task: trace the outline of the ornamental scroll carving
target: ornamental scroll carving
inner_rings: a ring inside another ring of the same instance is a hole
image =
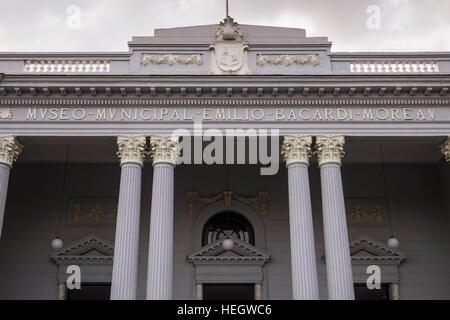
[[[0,119],[4,120],[8,119],[12,119],[13,115],[12,110],[10,109],[6,109],[2,108],[4,109],[0,109]]]
[[[347,219],[352,222],[357,223],[364,222],[383,223],[383,212],[384,212],[382,204],[376,204],[370,209],[363,209],[362,204],[360,203],[351,205],[351,209],[347,214]]]
[[[187,192],[187,210],[190,215],[195,215],[198,211],[198,204],[207,205],[214,203],[218,201],[223,200],[227,208],[231,207],[232,201],[235,200],[250,206],[256,205],[260,212],[263,216],[267,216],[269,213],[269,200],[270,196],[268,192],[259,192],[258,195],[252,197],[248,197],[236,194],[231,191],[225,191],[212,196],[201,196],[196,192]]]
[[[141,66],[146,66],[151,64],[154,65],[160,65],[165,64],[171,66],[176,64],[189,65],[197,65],[199,66],[203,64],[203,58],[201,54],[185,55],[175,55],[171,54],[159,55],[154,55],[144,54],[141,61]]]
[[[82,208],[81,203],[74,203],[72,206],[73,218],[73,222],[76,223],[80,222],[80,220],[88,220],[96,222],[99,222],[104,219],[114,219],[117,215],[117,206],[112,210],[108,210],[104,208],[101,204],[95,204],[88,208]]]
[[[272,65],[283,65],[287,67],[293,64],[300,65],[305,65],[309,64],[315,67],[319,65],[319,61],[317,55],[308,55],[304,56],[292,55],[281,55],[276,57],[272,56],[265,55],[259,54],[257,60],[257,66],[261,67],[267,64]]]
[[[73,198],[69,199],[67,217],[67,221],[68,225],[110,225],[115,223],[118,210],[118,202],[117,198]]]

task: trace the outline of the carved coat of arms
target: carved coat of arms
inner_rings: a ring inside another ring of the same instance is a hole
[[[242,34],[239,29],[237,23],[233,22],[233,18],[228,16],[220,25],[216,34],[217,38],[216,42],[210,46],[211,56],[211,65],[210,74],[217,74],[224,75],[231,74],[246,75],[251,74],[248,65],[247,52],[249,48],[247,44],[242,39]]]

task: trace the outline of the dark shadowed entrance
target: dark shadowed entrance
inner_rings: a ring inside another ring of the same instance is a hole
[[[205,284],[203,287],[204,300],[254,300],[254,284]]]

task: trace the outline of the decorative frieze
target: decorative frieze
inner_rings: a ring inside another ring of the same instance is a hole
[[[356,61],[350,63],[350,71],[353,73],[439,73],[439,66],[437,61]]]
[[[110,61],[106,60],[28,60],[24,62],[24,72],[31,73],[106,73],[110,72]]]
[[[346,98],[327,99],[329,98],[315,99],[286,99],[282,98],[276,99],[218,99],[204,99],[201,104],[207,106],[281,106],[286,107],[293,106],[327,106],[346,105],[358,107],[359,106],[381,106],[403,106],[407,107],[416,106],[446,106],[450,104],[450,99],[420,99],[416,98],[388,99],[369,98],[363,99]],[[72,99],[65,99],[0,99],[0,106],[77,106],[81,105],[88,106],[166,106],[177,106],[181,105],[190,106],[199,106],[199,99],[181,99],[177,98],[163,99],[100,99],[84,99],[80,98]],[[217,97],[217,87],[213,91]],[[257,95],[261,97],[262,93]]]
[[[153,165],[160,163],[169,163],[175,166],[179,160],[180,152],[179,136],[163,135],[154,135],[156,136],[151,136],[150,140],[151,148],[151,154],[153,158]]]
[[[288,135],[284,136],[282,145],[281,152],[286,162],[286,166],[296,163],[303,163],[309,165],[309,161],[311,154],[312,135]]]
[[[336,163],[341,164],[341,161],[345,153],[343,147],[345,143],[345,139],[343,135],[320,135],[316,137],[316,153],[318,157],[319,166],[329,163]]]
[[[445,157],[448,162],[450,162],[450,135],[446,140],[441,146],[441,150]]]
[[[233,200],[238,201],[247,205],[251,205],[257,202],[259,211],[261,215],[265,216],[269,215],[269,200],[270,196],[268,192],[259,192],[258,195],[249,197],[240,195],[235,193],[231,191],[224,191],[212,196],[201,196],[196,192],[187,192],[187,210],[190,215],[195,215],[198,210],[197,203],[200,203],[204,205],[208,205],[214,203],[218,201],[223,200],[226,208],[230,208]]]
[[[142,165],[145,157],[147,153],[146,146],[146,135],[120,135],[116,137],[119,151],[117,153],[121,161],[121,164],[128,163],[137,163]]]
[[[165,64],[171,66],[176,64],[187,65],[197,65],[199,66],[203,64],[203,58],[201,54],[183,55],[166,54],[164,55],[156,55],[144,54],[142,57],[141,64],[142,66],[153,65],[161,65]]]
[[[347,221],[348,225],[369,226],[386,226],[385,211],[386,206],[385,199],[380,198],[378,199],[371,198],[369,199],[364,198],[350,198],[345,200],[346,213]]]
[[[297,55],[289,55],[271,56],[259,54],[257,60],[257,66],[261,67],[267,64],[272,65],[283,65],[287,67],[293,64],[300,65],[307,65],[309,64],[315,67],[319,65],[319,61],[317,55],[314,54],[301,56]]]
[[[69,226],[82,225],[96,225],[100,224],[105,225],[113,224],[116,222],[117,214],[117,198],[75,198],[73,199],[69,199],[67,217],[66,221]]]
[[[6,164],[10,166],[16,161],[23,148],[22,144],[21,144],[15,136],[11,135],[1,135],[0,138],[0,163]]]

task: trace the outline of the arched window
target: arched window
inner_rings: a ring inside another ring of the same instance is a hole
[[[219,240],[228,238],[233,239],[237,239],[253,245],[255,244],[253,228],[251,224],[245,217],[240,214],[228,211],[222,212],[215,215],[207,221],[203,229],[202,240],[202,244],[203,246]]]

